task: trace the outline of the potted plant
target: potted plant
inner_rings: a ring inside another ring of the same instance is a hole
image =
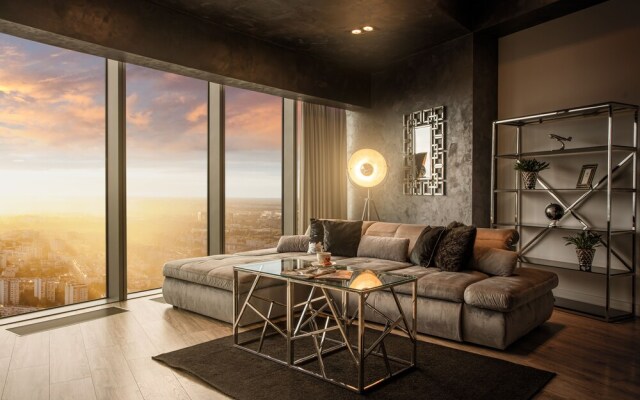
[[[563,237],[566,241],[565,245],[573,244],[575,246],[580,270],[583,271],[591,271],[592,264],[595,253],[595,248],[601,245],[601,235],[590,231],[583,231],[573,236]]]
[[[517,160],[514,166],[514,169],[521,172],[522,177],[525,190],[526,189],[535,189],[538,173],[543,170],[549,168],[549,163],[543,161],[539,161],[535,159],[523,159]]]

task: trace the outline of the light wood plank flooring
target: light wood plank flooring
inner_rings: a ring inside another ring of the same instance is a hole
[[[181,348],[228,335],[232,332],[229,325],[144,298],[140,298],[118,304],[131,311],[100,319],[45,332],[19,337],[4,329],[0,329],[0,390],[3,399],[221,399],[226,397],[186,374],[173,370],[150,359],[152,355]],[[422,340],[549,370],[558,374],[536,398],[543,399],[636,399],[640,397],[640,321],[633,321],[616,324],[608,324],[556,310],[549,322],[518,342],[505,352],[423,336]]]

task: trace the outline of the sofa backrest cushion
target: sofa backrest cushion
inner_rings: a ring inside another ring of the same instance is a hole
[[[309,246],[310,237],[306,235],[284,235],[280,237],[277,247],[277,252],[281,253],[292,252],[306,252]]]
[[[323,220],[324,236],[324,250],[330,252],[336,256],[353,257],[357,256],[358,248],[361,239],[362,227],[362,221],[345,221]]]
[[[407,262],[407,250],[409,246],[409,239],[396,238],[390,237],[382,237],[366,235],[361,238],[358,249],[357,254],[358,257],[365,257],[389,260],[394,261],[403,262]]]
[[[502,249],[480,246],[474,246],[473,261],[472,269],[494,276],[512,276],[516,268],[518,255],[516,252]]]

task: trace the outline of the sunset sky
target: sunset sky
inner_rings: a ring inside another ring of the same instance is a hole
[[[105,59],[0,34],[0,215],[40,211],[62,211],[66,208],[88,212],[104,212],[105,176]],[[207,82],[141,67],[127,65],[127,164],[128,194],[133,197],[206,197],[206,126]],[[280,197],[281,155],[281,98],[235,88],[226,88],[227,197]]]

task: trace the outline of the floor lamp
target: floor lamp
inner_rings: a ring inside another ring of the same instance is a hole
[[[371,220],[371,209],[372,207],[377,219],[379,220],[379,216],[371,195],[371,188],[377,186],[383,181],[387,174],[387,165],[383,156],[377,151],[370,149],[362,149],[355,152],[349,159],[347,168],[349,177],[352,182],[360,187],[367,188],[367,194],[362,215],[362,220]]]

